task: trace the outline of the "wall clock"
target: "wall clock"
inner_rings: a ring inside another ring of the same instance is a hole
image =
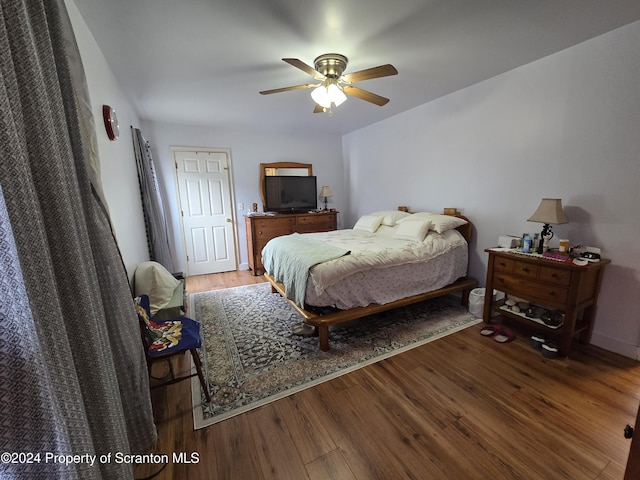
[[[119,126],[115,110],[111,106],[107,105],[103,105],[103,117],[106,130],[108,137],[111,141],[117,140],[119,136]]]

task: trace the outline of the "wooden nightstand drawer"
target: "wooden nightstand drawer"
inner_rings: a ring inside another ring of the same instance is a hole
[[[557,268],[544,267],[540,267],[539,274],[539,278],[541,281],[550,282],[561,285],[569,285],[571,278],[571,273],[569,270],[565,270]]]
[[[533,279],[537,278],[538,270],[538,266],[525,262],[516,261],[514,267],[514,272],[519,275],[521,275],[528,278]]]
[[[539,284],[532,285],[528,295],[528,299],[535,303],[557,307],[559,304],[564,305],[568,297],[568,290],[564,288],[547,285],[541,283]]]
[[[521,294],[526,294],[531,288],[531,281],[523,277],[511,275],[503,274],[496,272],[494,280],[494,288],[504,292],[515,292]]]
[[[515,262],[513,260],[504,258],[497,258],[495,261],[495,271],[513,272]]]
[[[566,288],[556,287],[543,282],[537,282],[524,276],[509,275],[496,273],[494,280],[494,288],[506,292],[514,292],[519,296],[542,303],[549,302],[555,304],[559,302],[564,303],[567,299],[568,292]]]

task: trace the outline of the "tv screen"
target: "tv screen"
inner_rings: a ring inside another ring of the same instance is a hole
[[[315,176],[265,176],[265,204],[266,211],[281,212],[304,212],[317,209],[317,185]]]

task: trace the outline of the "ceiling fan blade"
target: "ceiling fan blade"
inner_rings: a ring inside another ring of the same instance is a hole
[[[371,79],[394,75],[398,74],[397,70],[394,66],[389,64],[379,66],[367,69],[344,75],[341,80],[347,83],[354,83],[366,80]]]
[[[313,113],[323,113],[325,110],[325,108],[316,103],[315,106]]]
[[[287,63],[303,71],[318,80],[323,80],[327,77],[324,75],[305,63],[298,59],[292,58],[283,58],[282,60]]]
[[[345,93],[356,97],[379,106],[383,106],[389,102],[389,99],[359,88],[354,86],[346,85],[343,89]]]
[[[312,88],[318,86],[315,84],[303,84],[305,85],[300,85],[280,88],[276,89],[262,91],[258,92],[263,95],[278,93],[295,90]]]

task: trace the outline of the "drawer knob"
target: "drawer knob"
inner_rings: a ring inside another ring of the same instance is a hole
[[[526,267],[525,266],[522,270],[525,272],[528,272],[526,273],[530,272],[530,269]]]

